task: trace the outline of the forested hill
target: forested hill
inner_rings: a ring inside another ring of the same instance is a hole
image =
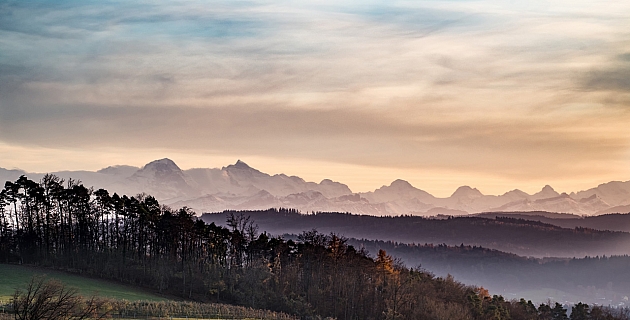
[[[223,302],[299,315],[302,319],[334,318],[339,319],[461,319],[474,320],[499,319],[554,319],[550,315],[567,315],[561,304],[543,304],[538,306],[526,301],[507,301],[499,295],[492,296],[483,288],[463,285],[451,277],[439,278],[428,273],[397,264],[392,257],[382,250],[374,257],[348,244],[345,238],[311,231],[301,233],[297,242],[260,233],[248,217],[241,214],[227,215],[228,228],[205,223],[187,209],[173,210],[160,204],[154,197],[143,195],[133,197],[114,195],[103,189],[95,191],[73,181],[65,183],[55,176],[45,176],[39,183],[23,177],[14,182],[7,182],[0,193],[0,262],[27,264],[66,270],[127,283],[187,299]],[[574,308],[574,313],[603,316],[616,310],[579,305]],[[288,210],[274,211],[280,215],[296,215]]]
[[[363,248],[373,254],[383,249],[393,256],[401,259],[407,266],[420,267],[441,276],[451,275],[467,284],[481,285],[493,292],[499,292],[509,299],[522,297],[539,303],[545,301],[551,296],[557,301],[568,303],[579,301],[593,303],[616,305],[628,303],[623,299],[630,296],[630,256],[568,258],[529,258],[476,246],[461,245],[457,246],[437,245],[430,244],[414,245],[386,241],[358,239],[349,239],[348,243],[358,248]],[[292,238],[288,234],[285,238]]]
[[[595,230],[586,228],[576,228],[570,229],[540,222],[513,218],[452,217],[443,219],[433,219],[414,216],[382,217],[336,213],[301,214],[294,210],[262,210],[239,212],[252,218],[260,228],[274,234],[299,233],[305,230],[316,229],[321,232],[341,234],[351,238],[388,240],[406,243],[426,243],[455,245],[466,244],[486,247],[525,256],[546,257],[576,257],[610,255],[622,255],[630,253],[630,233]],[[219,213],[205,214],[201,217],[205,222],[224,225],[227,217],[236,211],[226,211]]]
[[[508,217],[542,222],[566,228],[574,228],[578,227],[595,229],[600,230],[604,230],[630,232],[630,213],[621,213],[607,214],[595,216],[588,216],[582,217],[570,214],[563,214],[544,212],[489,212],[477,214],[474,216],[485,218]]]

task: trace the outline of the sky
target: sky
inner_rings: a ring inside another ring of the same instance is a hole
[[[171,157],[181,168],[225,166],[239,159],[264,172],[297,175],[314,182],[327,178],[347,183],[354,192],[372,190],[401,177],[436,196],[448,196],[461,184],[476,187],[485,194],[500,194],[516,188],[532,193],[548,183],[560,191],[578,191],[612,180],[630,181],[630,2],[569,0],[494,1],[484,0],[401,1],[393,0],[337,1],[4,1],[0,1],[0,167],[39,172],[66,170],[95,170],[114,164],[142,165],[158,158]]]

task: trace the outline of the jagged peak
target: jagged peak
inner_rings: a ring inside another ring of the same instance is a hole
[[[239,159],[236,163],[223,168],[224,169],[230,169],[232,168],[245,170],[254,169],[251,167],[243,161]]]
[[[514,189],[504,193],[503,195],[515,194],[522,195],[526,195],[527,193],[519,189]]]
[[[579,202],[584,203],[594,201],[602,201],[600,197],[596,194],[592,194],[591,196],[584,198],[580,199]]]
[[[229,165],[220,169],[226,172],[233,177],[239,177],[243,178],[243,174],[246,176],[255,175],[253,176],[268,177],[272,177],[271,175],[262,172],[250,166],[243,161],[239,160],[234,164]],[[288,177],[290,180],[294,178]],[[276,176],[280,175],[273,175]]]
[[[335,182],[330,179],[324,179],[318,184],[322,185],[326,185],[335,184]]]
[[[552,191],[550,192],[555,192],[554,188],[549,185],[545,185],[541,190],[543,192],[547,191],[546,192]]]
[[[112,165],[114,166],[109,166],[101,169],[95,172],[105,174],[117,174],[125,172],[131,172],[139,170],[140,168],[134,166],[124,165]]]
[[[150,162],[143,167],[142,170],[146,170],[152,168],[154,168],[158,170],[168,170],[181,171],[181,170],[175,163],[175,162],[170,159],[166,158],[162,158],[164,159],[155,160],[151,162]]]
[[[400,179],[395,179],[390,185],[390,187],[399,188],[414,188],[408,181]]]
[[[556,197],[561,195],[556,191],[550,185],[546,185],[541,189],[541,191],[535,194],[535,196],[552,197]]]
[[[394,190],[399,191],[404,190],[415,189],[417,189],[410,184],[410,183],[405,180],[399,179],[395,179],[397,180],[392,181],[389,186],[385,185],[375,190],[375,192],[390,190]]]
[[[238,159],[236,163],[234,165],[235,167],[250,168],[250,166],[248,165],[243,161],[239,159]]]
[[[450,196],[453,197],[457,197],[464,196],[469,197],[473,196],[476,197],[480,197],[484,195],[476,188],[473,188],[469,186],[461,186]]]

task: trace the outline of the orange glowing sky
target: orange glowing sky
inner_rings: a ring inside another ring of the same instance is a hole
[[[169,157],[183,168],[224,166],[240,159],[263,172],[294,174],[313,181],[329,178],[348,184],[354,192],[372,190],[400,177],[437,196],[449,196],[459,185],[472,185],[486,194],[499,194],[515,188],[534,193],[547,183],[562,191],[578,191],[612,180],[630,180],[630,2],[626,1],[393,1],[293,1],[65,2],[35,4],[12,2],[0,6],[0,137],[0,167],[39,172],[65,170],[94,170],[114,164],[142,165],[154,159]]]

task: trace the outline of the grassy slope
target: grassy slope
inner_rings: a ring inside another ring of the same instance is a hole
[[[133,301],[138,300],[151,300],[153,301],[166,300],[150,293],[131,287],[103,280],[94,279],[57,271],[33,267],[14,265],[0,264],[0,300],[5,301],[9,299],[13,294],[16,288],[20,287],[23,288],[30,280],[33,275],[40,275],[44,274],[51,278],[59,280],[68,286],[77,288],[82,295],[88,296],[94,294],[102,296]]]
[[[162,303],[177,303],[142,290],[129,286],[119,284],[104,280],[95,279],[59,271],[42,268],[26,266],[2,264],[0,262],[0,305],[7,303],[14,293],[17,287],[24,288],[34,275],[45,275],[49,278],[56,279],[68,286],[77,288],[82,295],[88,296],[95,294],[100,296],[133,301],[147,300]],[[210,309],[217,308],[224,310],[219,313],[229,315],[223,319],[240,319],[238,318],[234,318],[234,314],[242,314],[244,311],[256,314],[257,310],[225,304],[210,304]],[[265,314],[264,319],[289,319],[285,314],[282,318],[278,318],[278,314],[271,312],[268,316],[266,311],[263,310],[261,314]],[[190,317],[184,318],[171,317],[170,319],[178,320],[189,319],[203,319]],[[241,319],[262,319],[259,314],[255,317],[246,317]],[[0,307],[0,319],[13,319],[4,317],[3,311]],[[146,305],[143,301],[141,305]],[[214,317],[211,319],[218,319]]]

